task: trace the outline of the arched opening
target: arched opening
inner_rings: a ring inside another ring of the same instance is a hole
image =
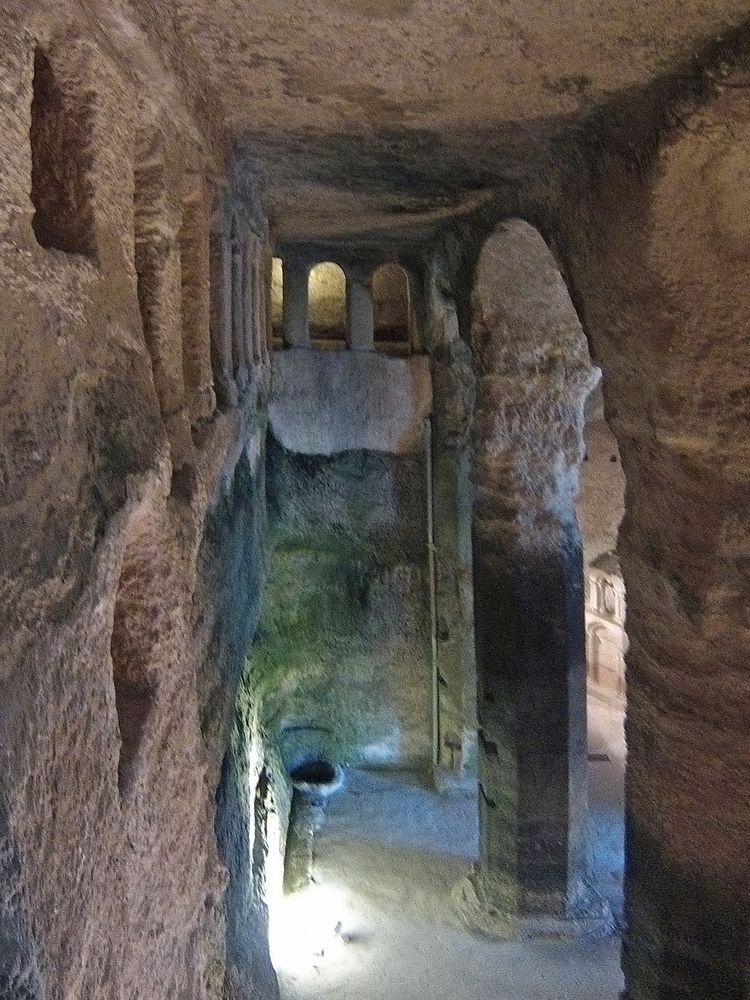
[[[586,932],[605,934],[611,930],[621,871],[621,770],[610,743],[588,742],[582,540],[576,515],[578,479],[584,455],[584,408],[598,378],[580,322],[558,267],[539,232],[517,220],[497,228],[480,253],[473,290],[470,346],[459,337],[455,309],[437,281],[430,293],[434,352],[430,440],[426,441],[428,493],[420,498],[418,481],[362,455],[293,454],[293,439],[269,443],[269,480],[285,542],[273,554],[261,634],[250,668],[287,741],[300,741],[302,760],[358,762],[316,835],[303,824],[291,839],[294,872],[303,871],[290,912],[316,947],[335,948],[335,928],[370,919],[366,901],[353,919],[339,890],[344,885],[362,902],[372,888],[354,863],[345,874],[338,868],[342,839],[357,859],[379,854],[378,887],[407,885],[421,904],[409,916],[417,923],[443,904],[433,887],[438,870],[466,922],[494,935]],[[396,707],[377,687],[384,675],[368,644],[387,651],[395,633],[417,620],[416,607],[404,600],[417,578],[431,583],[425,633],[409,635],[409,644],[430,638],[432,656],[409,678],[402,647],[396,688],[419,692],[418,714],[405,715],[391,731],[373,714]],[[378,519],[384,482],[393,482],[412,553],[426,511],[425,562],[379,575],[392,538]],[[371,764],[392,765],[419,724],[425,737],[417,771],[428,769],[446,796],[436,795],[417,778],[369,773]],[[613,996],[619,982],[617,943],[605,952]],[[377,536],[378,570],[367,567],[370,529]],[[416,845],[429,864],[417,870],[409,855]],[[413,679],[428,677],[431,663],[435,683],[432,693]],[[468,488],[473,415],[474,490]],[[409,934],[396,906],[387,919]],[[585,888],[593,875],[604,898]],[[299,413],[299,397],[291,396],[290,409]],[[477,641],[472,645],[472,600]],[[585,808],[589,781],[593,809]],[[475,413],[466,405],[476,391]],[[487,961],[504,962],[495,951]]]
[[[377,268],[372,277],[372,289],[374,313],[375,343],[376,348],[386,353],[399,354],[408,354],[410,349],[411,309],[409,277],[405,270],[397,263],[385,263]]]
[[[625,629],[625,587],[617,554],[617,534],[624,512],[625,482],[616,441],[605,420],[601,387],[597,387],[586,402],[584,435],[585,455],[580,470],[580,492],[577,504],[577,513],[582,537],[585,604],[587,683],[587,714],[589,781],[588,847],[591,873],[600,891],[608,899],[616,917],[620,917],[622,906],[624,855],[624,785],[626,750],[624,731],[626,634]]]
[[[625,631],[625,588],[617,553],[617,535],[624,512],[624,497],[625,483],[617,443],[605,420],[601,390],[597,389],[586,402],[585,455],[581,471],[581,487],[577,508],[583,543],[586,596],[586,614],[587,634],[594,631],[600,640],[587,656],[590,699],[607,704],[614,708],[624,709],[625,657],[627,642]]]
[[[346,275],[340,266],[331,262],[324,262],[316,265],[310,270],[308,280],[309,326],[311,339],[315,346],[322,349],[342,349],[346,344],[347,310]]]
[[[564,928],[572,910],[588,926],[609,928],[617,901],[610,893],[591,842],[620,839],[620,847],[606,862],[622,872],[622,767],[598,776],[595,769],[613,762],[604,747],[588,754],[583,556],[575,503],[584,451],[584,407],[600,376],[591,363],[584,333],[556,262],[538,231],[519,219],[500,225],[483,245],[477,265],[472,298],[471,342],[477,379],[474,436],[473,575],[478,683],[480,810],[480,866],[465,888],[462,902],[467,919],[488,931],[519,924],[533,927],[540,918]],[[601,894],[581,895],[580,886],[592,880]],[[619,802],[614,834],[610,828],[613,798]],[[587,783],[592,793],[591,810],[586,810]]]
[[[271,272],[271,314],[273,343],[275,348],[280,348],[283,341],[283,296],[284,292],[283,269],[283,263],[280,257],[273,257]]]
[[[40,246],[93,257],[96,252],[91,183],[92,105],[90,100],[78,99],[62,86],[48,57],[41,49],[35,51],[30,136],[32,161],[31,198],[35,211],[32,223],[36,238]]]

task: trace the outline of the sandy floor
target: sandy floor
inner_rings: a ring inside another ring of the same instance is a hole
[[[476,808],[471,800],[439,798],[416,775],[351,771],[348,775],[346,790],[333,799],[315,842],[315,886],[289,899],[274,920],[273,950],[285,1000],[526,1000],[615,1000],[621,987],[617,940],[564,942],[552,941],[505,943],[466,930],[455,915],[450,900],[451,887],[468,871],[477,850]],[[591,821],[590,832],[592,866],[599,884],[618,907],[622,854],[622,776],[624,753],[621,717],[593,703],[589,723]]]

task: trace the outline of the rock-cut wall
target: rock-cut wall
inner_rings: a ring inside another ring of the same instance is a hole
[[[582,211],[566,213],[566,219],[584,219],[568,233],[571,276],[603,375],[607,417],[619,444],[626,480],[625,515],[618,542],[628,600],[626,838],[624,967],[627,997],[747,998],[750,979],[750,894],[748,883],[750,776],[747,765],[747,734],[750,717],[750,623],[747,600],[750,583],[750,440],[747,434],[750,365],[748,255],[750,240],[750,103],[747,56],[735,72],[728,60],[700,98],[684,102],[671,117],[678,124],[664,137],[658,157],[638,170],[614,155],[601,164],[600,183]]]
[[[245,307],[244,337],[253,344],[232,405],[217,409],[214,377],[226,353],[226,289],[211,281],[210,255],[236,201],[230,182],[217,205],[211,180],[225,168],[184,108],[167,106],[176,91],[134,75],[103,50],[83,23],[68,22],[60,10],[49,23],[32,3],[21,17],[0,14],[0,129],[0,526],[0,997],[16,1000],[51,998],[219,998],[242,964],[253,966],[254,995],[274,995],[275,980],[266,955],[238,954],[225,942],[244,914],[232,906],[237,871],[252,843],[246,818],[228,811],[218,787],[232,781],[233,758],[224,756],[234,715],[234,695],[257,614],[264,569],[265,515],[263,450],[268,379],[262,280],[270,263],[265,222],[257,213],[236,209],[251,252],[243,258],[257,308]],[[239,846],[231,851],[222,830],[234,828]]]
[[[291,350],[275,355],[269,429],[268,487],[273,546],[263,618],[249,667],[269,722],[280,733],[282,750],[292,758],[309,744],[343,761],[387,765],[422,762],[430,758],[431,720],[430,599],[427,545],[427,419],[431,410],[430,372],[426,358],[399,360],[366,353]]]

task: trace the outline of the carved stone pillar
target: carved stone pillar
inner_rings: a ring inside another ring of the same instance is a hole
[[[360,274],[347,274],[347,345],[350,350],[359,351],[370,351],[374,349],[374,314],[371,284]]]
[[[178,468],[191,458],[192,452],[190,422],[185,403],[181,317],[181,275],[179,246],[176,232],[166,230],[163,217],[148,198],[143,195],[136,216],[136,261],[138,295],[145,341],[151,358],[154,382],[162,416],[170,443],[173,466]]]
[[[285,260],[283,268],[283,333],[285,344],[292,348],[310,348],[310,336],[308,310],[308,266],[300,262]]]
[[[211,352],[215,391],[219,405],[225,408],[237,405],[237,391],[233,376],[232,343],[232,256],[229,236],[222,232],[212,232],[211,237],[210,262],[211,278]]]
[[[524,222],[515,221],[502,225],[485,243],[478,263],[472,302],[472,346],[476,379],[473,544],[475,617],[478,687],[480,802],[480,866],[464,888],[460,901],[468,920],[502,936],[570,926],[604,916],[603,909],[592,909],[585,881],[585,819],[587,758],[585,638],[581,542],[574,508],[582,450],[583,405],[599,374],[591,365],[583,332],[556,264],[540,235]]]
[[[244,239],[237,233],[233,233],[231,241],[231,276],[232,354],[234,379],[238,389],[242,390],[247,384],[249,367],[246,352],[245,287],[245,264]]]
[[[205,193],[202,185],[195,196],[184,203],[182,223],[179,236],[182,279],[182,291],[181,296],[183,365],[186,401],[192,423],[211,417],[216,407],[210,349],[210,260],[209,237],[210,219],[205,204]]]

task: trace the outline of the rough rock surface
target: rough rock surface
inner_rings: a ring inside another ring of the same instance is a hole
[[[426,359],[397,360],[374,355],[291,350],[275,356],[269,442],[268,485],[274,544],[263,618],[251,662],[251,676],[274,729],[282,734],[287,727],[307,726],[326,735],[314,738],[337,760],[382,764],[424,763],[430,758],[431,636],[427,514],[427,466],[425,424],[432,403]]]
[[[271,210],[285,231],[301,235],[440,221],[484,201],[488,190],[527,178],[562,138],[618,97],[690,62],[698,51],[747,20],[746,0],[666,0],[645,6],[637,0],[530,3],[525,0],[463,4],[443,0],[272,0],[249,16],[242,0],[213,3],[203,0],[132,0],[141,25],[159,41],[165,62],[180,66],[217,115],[223,116],[250,160],[263,171]]]
[[[180,257],[179,229],[184,197],[194,197],[194,180],[224,170],[195,125],[179,130],[189,115],[179,106],[167,117],[103,40],[62,11],[50,22],[36,6],[20,22],[5,6],[0,14],[3,148],[0,170],[0,427],[0,624],[4,644],[0,677],[0,995],[11,1000],[180,997],[203,1000],[223,995],[226,958],[227,889],[233,861],[215,832],[216,792],[233,712],[233,702],[263,578],[260,534],[247,524],[248,503],[256,520],[263,514],[262,439],[269,372],[258,366],[238,408],[219,414],[204,392],[203,409],[190,407],[196,369],[183,363],[183,338],[189,327],[198,339],[184,342],[186,360],[209,356],[209,325],[193,322],[207,296],[208,229],[204,231],[203,269],[190,270],[196,256]],[[275,978],[267,962],[253,970],[256,995],[275,993]]]
[[[748,142],[747,0],[461,4],[440,0],[273,0],[251,14],[240,0],[6,0],[0,7],[0,636],[0,994],[13,998],[206,998],[276,991],[265,948],[265,873],[286,805],[278,758],[265,745],[242,663],[258,617],[264,567],[265,283],[270,247],[255,188],[261,174],[279,238],[350,236],[347,254],[428,259],[437,233],[452,273],[434,280],[446,306],[419,320],[434,326],[435,464],[446,507],[462,513],[464,480],[447,472],[466,458],[467,357],[453,333],[475,341],[481,515],[475,533],[480,658],[495,659],[496,593],[521,595],[507,616],[534,619],[569,635],[571,675],[547,646],[531,650],[559,668],[543,696],[527,701],[536,735],[549,717],[553,753],[527,762],[526,779],[556,770],[554,829],[519,811],[514,767],[499,781],[495,757],[506,720],[483,711],[485,769],[508,810],[530,821],[526,838],[487,840],[486,867],[520,866],[535,879],[576,870],[577,800],[568,782],[569,736],[583,731],[559,691],[577,672],[577,539],[571,513],[580,443],[578,400],[589,372],[582,352],[568,370],[546,328],[524,345],[503,310],[546,311],[529,282],[478,299],[472,328],[471,287],[482,245],[503,218],[532,219],[556,254],[605,381],[606,416],[620,447],[628,488],[620,551],[629,595],[628,834],[625,971],[631,999],[746,1000],[750,980],[747,728],[750,716],[748,590]],[[350,477],[356,510],[396,510],[381,491],[404,483],[404,525],[388,525],[414,545],[422,476],[412,455],[286,455],[274,446],[287,481]],[[452,604],[437,657],[450,695],[453,752],[468,705],[460,687],[471,612]],[[400,599],[384,603],[423,623],[413,572],[389,576],[373,531],[367,557]],[[467,540],[435,533],[435,553],[449,590],[467,580]],[[262,258],[253,272],[241,246],[249,225]],[[526,604],[523,586],[550,584]],[[494,670],[490,696],[509,694]],[[348,559],[362,528],[343,537]]]
[[[351,450],[377,451],[396,455],[413,453],[418,450],[424,434],[424,422],[431,412],[432,398],[428,360],[424,358],[397,359],[382,357],[372,353],[355,354],[347,352],[324,353],[314,350],[296,350],[277,353],[273,363],[273,392],[269,413],[271,431],[283,447],[300,454],[328,456]]]
[[[475,886],[465,886],[463,897],[480,926],[492,925],[513,934],[522,919],[576,916],[586,908],[583,881],[585,874],[584,839],[586,747],[585,671],[581,544],[575,514],[585,400],[599,377],[590,361],[584,335],[559,271],[541,236],[525,222],[513,220],[500,226],[485,242],[477,267],[473,295],[472,347],[476,377],[473,478],[475,487],[473,528],[480,776],[480,864]]]
[[[750,708],[748,593],[748,437],[746,432],[748,382],[747,184],[750,129],[747,72],[732,75],[708,102],[683,106],[678,125],[648,171],[635,172],[613,158],[586,210],[589,238],[574,240],[572,278],[586,308],[587,326],[603,370],[606,411],[619,443],[627,482],[626,509],[619,547],[628,597],[627,833],[625,975],[630,996],[746,997],[749,982],[747,853],[750,842],[750,788],[744,748]]]

